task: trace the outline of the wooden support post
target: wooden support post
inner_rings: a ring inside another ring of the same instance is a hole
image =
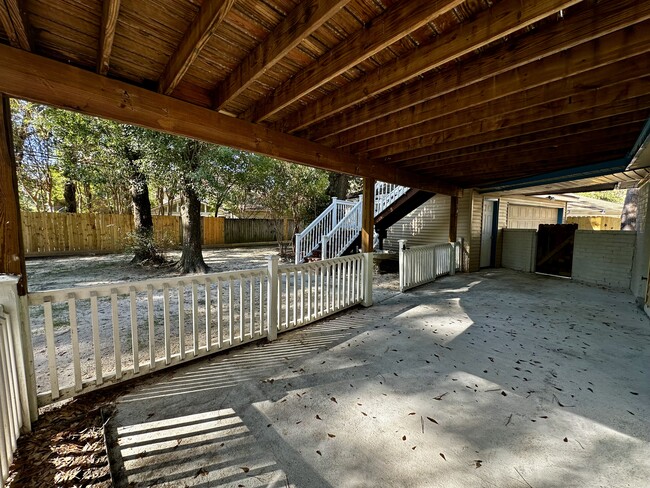
[[[363,253],[373,253],[374,223],[374,200],[375,181],[373,178],[365,177],[363,184],[362,215],[362,232],[361,230],[362,250]]]
[[[0,274],[11,274],[19,276],[17,286],[19,295],[25,295],[27,291],[27,284],[24,251],[20,215],[15,156],[14,155],[9,98],[2,93],[0,108]]]
[[[458,216],[458,197],[452,196],[451,198],[450,213],[449,242],[456,242],[457,238]]]

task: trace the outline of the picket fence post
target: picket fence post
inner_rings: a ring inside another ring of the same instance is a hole
[[[450,246],[450,269],[449,273],[451,277],[452,276],[455,275],[456,267],[456,242],[451,242],[449,248]]]
[[[364,273],[363,280],[364,286],[363,299],[360,304],[365,307],[370,307],[373,303],[372,291],[373,283],[373,257],[374,253],[363,253],[363,259],[364,257],[363,266]]]
[[[398,241],[399,255],[399,284],[400,292],[404,292],[405,284],[405,259],[404,252],[406,249],[406,245],[407,241],[403,239]]]
[[[268,331],[267,337],[268,341],[272,341],[277,338],[278,326],[278,294],[279,284],[278,263],[279,259],[277,255],[268,257],[268,273],[269,271],[267,290],[268,310],[267,308]]]

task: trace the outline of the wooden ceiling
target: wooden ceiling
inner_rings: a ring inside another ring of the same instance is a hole
[[[449,194],[458,194],[461,188],[492,188],[500,184],[545,174],[615,161],[609,172],[620,173],[650,114],[650,2],[646,0],[84,0],[4,0],[0,2],[0,90],[11,95],[267,154],[313,166],[372,177]]]

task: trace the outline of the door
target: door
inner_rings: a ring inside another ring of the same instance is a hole
[[[574,244],[574,236],[578,226],[577,224],[563,224],[547,225],[541,224],[538,229],[537,238],[536,272],[562,276],[571,277],[572,271],[573,252]]]
[[[480,267],[487,267],[491,266],[493,234],[494,205],[494,201],[485,199],[483,205],[483,213],[481,233],[480,262]]]

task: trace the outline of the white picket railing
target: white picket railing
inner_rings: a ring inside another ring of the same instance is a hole
[[[309,256],[320,246],[322,259],[327,259],[341,255],[349,246],[359,234],[361,230],[361,217],[362,209],[361,198],[357,201],[345,201],[333,199],[332,203],[303,231],[295,235],[295,264],[299,263]],[[374,215],[376,216],[408,191],[407,187],[381,182],[377,182],[375,186]]]
[[[20,390],[18,371],[18,355],[16,349],[16,336],[18,332],[11,319],[10,315],[6,313],[2,305],[0,305],[0,423],[2,430],[0,437],[0,472],[2,482],[6,481],[13,458],[13,454],[17,446],[17,440],[24,425],[20,394]]]
[[[365,274],[372,267],[365,264],[366,255],[357,255],[296,265],[278,267],[277,257],[271,259],[267,268],[183,277],[46,291],[29,294],[24,298],[34,350],[42,352],[35,357],[37,400],[39,406],[115,383],[265,337],[273,340],[277,333],[304,325],[361,302],[371,303],[371,292],[365,284],[368,280]]]
[[[328,234],[355,206],[356,202],[341,200],[333,198],[331,204],[308,226],[302,232],[295,234],[295,260],[296,264],[300,263],[307,257],[321,244],[322,236]]]
[[[399,240],[399,273],[400,291],[404,291],[433,281],[437,278],[447,274],[452,275],[462,269],[462,241],[451,243],[422,245],[406,248],[406,240]]]

